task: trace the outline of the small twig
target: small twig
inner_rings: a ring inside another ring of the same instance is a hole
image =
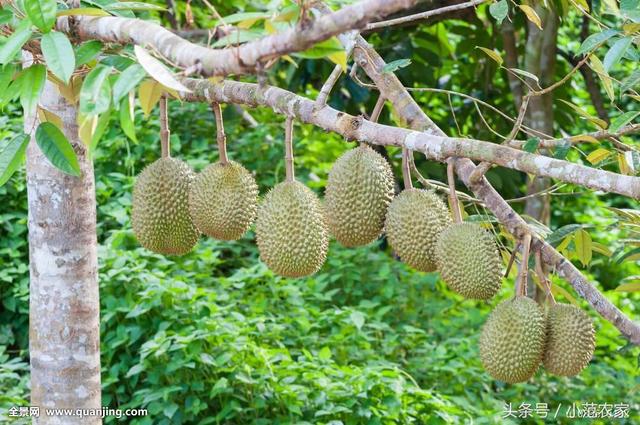
[[[447,158],[447,176],[449,188],[449,197],[454,220],[457,223],[462,223],[462,217],[458,199],[456,195],[455,182],[455,173],[454,169],[455,165],[455,158]]]
[[[510,256],[504,276],[506,279],[509,275],[512,267],[515,261],[515,259],[517,255],[517,253],[520,248],[520,242],[516,242],[516,244],[513,249]]]
[[[530,233],[524,235],[522,242],[522,255],[519,274],[517,280],[516,290],[516,294],[520,296],[527,296],[527,285],[528,275],[529,267],[528,269],[529,256],[531,241],[532,237]]]
[[[520,109],[513,128],[507,137],[502,143],[503,145],[507,145],[514,140],[516,136],[520,131],[526,114],[529,101],[534,94],[530,93],[522,98]],[[491,162],[482,162],[476,166],[469,179],[473,183],[478,183],[486,173],[493,165]]]
[[[160,133],[161,145],[161,154],[162,158],[170,158],[170,134],[168,114],[168,100],[166,95],[163,95],[160,100],[160,125],[161,129]]]
[[[438,191],[444,192],[445,194],[449,195],[450,191],[448,186],[439,181],[435,180],[428,179],[423,176],[417,168],[414,160],[412,155],[409,159],[412,175],[419,181],[422,186]],[[476,198],[472,197],[467,194],[463,192],[456,191],[457,197],[462,198],[466,201],[482,206],[484,206],[483,202]]]
[[[336,65],[330,75],[326,81],[323,85],[316,99],[315,109],[320,109],[325,106],[329,96],[332,90],[342,73],[342,65]]]
[[[556,305],[556,301],[552,293],[550,283],[544,271],[542,264],[543,264],[540,251],[535,252],[535,270],[541,283],[544,287],[546,291],[546,296],[551,299],[552,303]]]
[[[411,180],[410,162],[414,152],[404,147],[402,149],[402,171],[405,191],[413,188],[412,179]]]
[[[380,115],[384,107],[386,99],[385,100],[384,96],[380,95],[377,100],[373,110],[369,119],[369,121],[374,122],[374,123],[378,121]]]
[[[466,2],[431,10],[407,16],[368,24],[365,28],[365,30],[374,30],[407,23],[419,20],[424,20],[437,15],[460,10],[478,5],[486,2],[490,0],[474,0]]]
[[[228,159],[226,147],[226,138],[222,114],[221,107],[219,103],[213,103],[211,106],[215,116],[216,126],[216,138],[218,147],[219,155],[219,162],[224,165],[228,164]]]
[[[293,145],[292,139],[293,135],[293,117],[287,116],[285,124],[285,153],[286,175],[286,181],[291,182],[295,180],[294,164]]]

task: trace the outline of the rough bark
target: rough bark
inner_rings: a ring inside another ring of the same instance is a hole
[[[187,41],[159,25],[142,20],[117,17],[99,17],[77,16],[71,28],[67,18],[59,18],[57,28],[81,39],[92,39],[121,44],[131,43],[147,47],[158,52],[174,63],[186,68],[198,69],[203,76],[219,76],[252,73],[262,62],[293,52],[304,50],[320,42],[353,29],[361,29],[368,23],[375,19],[412,6],[417,0],[365,0],[321,17],[306,26],[293,28],[234,48],[220,49],[207,48]]]
[[[76,121],[76,107],[67,103],[53,84],[47,82],[40,102],[42,106],[60,117],[64,125],[64,133],[75,149],[81,169],[81,177],[75,177],[62,173],[45,158],[33,136],[27,150],[28,221],[30,257],[30,319],[31,405],[40,407],[40,416],[32,419],[34,424],[101,425],[101,419],[75,416],[47,416],[44,408],[100,409],[101,401],[98,272],[97,263],[96,210],[93,166],[86,149],[79,139]],[[33,134],[37,124],[32,117],[25,120],[25,130]]]

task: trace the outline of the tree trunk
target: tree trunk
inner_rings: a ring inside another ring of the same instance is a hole
[[[101,424],[101,417],[83,417],[75,415],[47,415],[46,408],[82,409],[101,409],[99,296],[98,291],[95,189],[92,163],[86,149],[78,137],[76,106],[68,104],[60,94],[56,86],[47,81],[41,100],[41,107],[52,112],[61,118],[66,136],[73,146],[81,167],[81,178],[67,175],[55,168],[46,158],[36,143],[34,136],[37,123],[34,117],[25,118],[25,130],[33,135],[27,150],[28,219],[30,259],[30,322],[31,404],[40,408],[39,417],[33,418],[33,424]]]
[[[555,73],[558,20],[556,13],[540,4],[535,8],[544,23],[541,31],[533,22],[528,22],[528,33],[525,52],[525,69],[539,77],[540,86],[544,88],[554,83]],[[553,137],[554,124],[553,113],[553,91],[541,96],[531,97],[528,107],[526,121],[528,126],[535,129]],[[525,214],[548,226],[550,219],[550,197],[545,195],[527,198],[524,209]],[[550,187],[550,179],[546,177],[535,177],[527,182],[527,195],[543,191]],[[528,291],[531,296],[535,296],[537,287],[530,277],[528,287]]]

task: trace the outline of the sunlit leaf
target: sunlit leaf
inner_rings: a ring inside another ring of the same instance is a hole
[[[571,108],[581,116],[592,122],[600,127],[600,128],[605,129],[607,128],[607,122],[591,115],[576,105],[573,104],[562,99],[558,99],[563,103]]]
[[[163,93],[163,89],[162,85],[157,82],[153,80],[147,80],[140,84],[139,89],[139,98],[141,107],[145,115],[148,116],[154,107],[160,99]]]
[[[582,142],[595,143],[599,143],[599,140],[594,137],[590,135],[578,135],[570,137],[571,142]]]
[[[518,5],[518,6],[525,14],[528,20],[535,24],[541,31],[542,29],[542,22],[539,16],[536,12],[531,6],[525,5]]]
[[[52,73],[62,80],[67,85],[75,68],[75,55],[71,44],[66,35],[60,32],[53,31],[43,35],[41,41],[41,49],[48,67]]]
[[[130,10],[136,10],[143,11],[147,10],[160,11],[165,11],[166,9],[160,6],[152,4],[145,2],[114,2],[104,6],[105,10],[113,11]]]
[[[640,282],[629,282],[631,283],[626,283],[619,286],[615,289],[615,291],[620,292],[631,292],[640,291]]]
[[[102,9],[96,8],[73,8],[69,9],[63,10],[58,11],[57,16],[111,16],[109,13]]]
[[[96,115],[107,111],[111,104],[111,89],[108,77],[113,69],[110,66],[99,65],[90,72],[85,78],[80,93],[80,112],[89,115]]]
[[[169,88],[179,91],[189,93],[191,91],[178,81],[171,71],[163,64],[158,60],[152,56],[143,48],[137,45],[133,47],[135,54],[140,64],[150,76],[163,85]]]
[[[22,20],[14,32],[0,47],[0,65],[5,65],[13,60],[25,43],[30,39],[32,32],[30,28],[31,24],[28,20]]]
[[[44,65],[38,64],[31,66],[24,71],[19,78],[21,86],[20,101],[25,115],[30,115],[34,113],[38,104],[39,99],[44,87],[46,80],[46,69]]]
[[[57,4],[56,0],[24,0],[24,5],[25,11],[31,22],[43,32],[46,33],[50,31],[55,23],[57,12]]]
[[[37,111],[39,122],[49,122],[53,124],[60,129],[64,128],[63,127],[63,123],[60,117],[54,113],[41,107],[38,107]]]
[[[580,306],[576,299],[566,290],[560,286],[552,282],[551,287],[551,292],[557,299],[558,295],[561,295],[572,304],[578,307],[580,307]]]
[[[589,154],[586,158],[591,164],[597,164],[601,162],[611,155],[611,152],[608,150],[603,148],[599,148]]]
[[[137,64],[133,64],[124,70],[119,76],[113,86],[113,96],[114,104],[119,104],[122,98],[137,86],[147,74],[141,66]]]
[[[478,46],[476,46],[476,48],[481,50],[494,61],[500,66],[503,64],[503,60],[500,54],[497,52],[493,50],[486,48]]]
[[[616,41],[613,45],[607,52],[604,58],[603,64],[604,68],[607,72],[621,60],[627,50],[631,46],[633,39],[630,37],[623,37]]]
[[[511,71],[515,73],[525,77],[531,79],[537,83],[539,80],[537,76],[529,72],[516,68],[507,68]]]
[[[593,54],[590,58],[590,66],[596,73],[602,82],[606,92],[612,103],[615,97],[612,81],[602,62]]]
[[[608,29],[601,32],[593,34],[586,38],[582,43],[580,47],[576,53],[576,56],[579,56],[593,50],[602,44],[615,35],[619,34],[619,31],[611,29]]]

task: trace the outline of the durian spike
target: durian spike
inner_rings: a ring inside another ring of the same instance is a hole
[[[546,293],[546,298],[550,299],[552,304],[556,304],[556,301],[551,291],[550,281],[549,281],[543,268],[540,250],[535,253],[535,270],[542,285],[544,285]]]
[[[523,296],[527,296],[527,287],[528,273],[529,269],[528,266],[530,249],[531,241],[531,234],[527,233],[523,238],[522,243],[522,257],[520,267],[519,274],[516,281],[516,295]]]
[[[295,180],[294,162],[293,147],[292,137],[293,137],[293,117],[287,117],[285,124],[285,155],[286,177],[286,181],[291,182]]]
[[[377,100],[373,110],[369,119],[369,121],[375,123],[377,122],[384,107],[386,99],[385,99],[383,95],[380,95]]]
[[[458,199],[457,196],[455,186],[455,171],[454,169],[455,159],[450,157],[447,161],[447,176],[449,188],[449,194],[450,204],[452,211],[453,216],[455,223],[462,223],[462,217]]]
[[[404,185],[405,190],[412,189],[413,187],[411,176],[411,171],[410,164],[413,158],[413,152],[403,146],[402,151],[402,170]]]
[[[167,96],[163,95],[160,100],[160,124],[161,130],[160,134],[161,144],[161,154],[162,158],[170,158],[170,134],[168,114],[168,103]]]
[[[216,125],[216,138],[218,147],[219,155],[219,162],[224,165],[228,164],[228,159],[226,147],[226,137],[222,115],[221,107],[219,103],[212,103],[211,106],[215,117]]]

